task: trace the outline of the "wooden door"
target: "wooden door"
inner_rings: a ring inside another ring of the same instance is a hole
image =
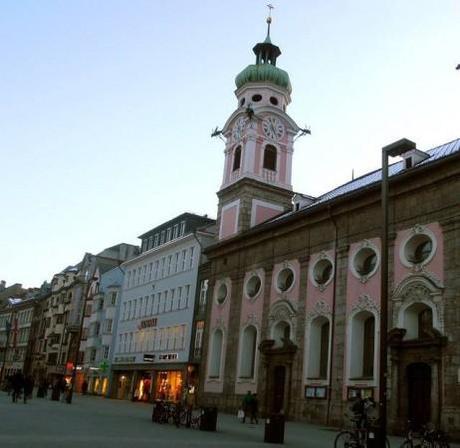
[[[408,419],[417,427],[423,425],[429,422],[431,417],[431,368],[428,364],[422,363],[412,363],[407,368],[408,394]]]
[[[277,413],[284,409],[285,382],[286,376],[286,366],[276,366],[274,369],[274,374],[273,378],[274,382],[273,392],[274,390],[273,400],[273,404],[272,408],[273,412]]]

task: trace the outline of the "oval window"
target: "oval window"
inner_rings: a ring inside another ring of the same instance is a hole
[[[433,250],[433,241],[428,235],[424,234],[418,234],[410,238],[406,244],[404,252],[407,260],[411,263],[416,264],[420,264],[426,261],[430,256]]]
[[[240,106],[244,106],[245,102],[245,98],[242,98],[240,101]]]
[[[224,303],[227,296],[227,287],[223,282],[219,287],[217,293],[217,301],[219,304],[223,304]]]
[[[284,292],[290,289],[294,281],[294,275],[293,271],[289,268],[285,268],[279,272],[277,279],[277,286],[280,291]]]
[[[376,269],[378,260],[377,255],[374,249],[366,247],[359,250],[356,254],[354,258],[354,267],[356,272],[361,276],[367,276],[373,273]]]
[[[247,295],[251,298],[254,298],[260,292],[261,286],[261,281],[258,275],[253,275],[248,281],[246,285],[246,291]]]
[[[271,98],[270,96],[270,103],[273,105],[277,106],[278,104],[278,100],[277,98],[272,96]]]
[[[262,100],[262,96],[260,94],[256,94],[252,96],[252,101],[256,102],[260,102]]]
[[[332,270],[333,266],[330,260],[325,258],[320,260],[314,265],[313,272],[313,277],[315,282],[319,285],[324,285],[331,279],[332,275]]]

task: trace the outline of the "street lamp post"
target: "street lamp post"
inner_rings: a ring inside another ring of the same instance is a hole
[[[387,350],[388,316],[388,157],[395,157],[414,149],[416,147],[415,143],[407,139],[402,139],[382,148],[382,175],[381,198],[382,221],[381,238],[381,294],[380,317],[380,338],[379,342],[380,350],[379,375],[379,405],[380,427],[379,448],[386,448],[387,412]]]

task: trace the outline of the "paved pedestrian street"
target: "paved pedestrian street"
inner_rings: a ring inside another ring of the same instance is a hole
[[[271,445],[263,443],[264,425],[261,420],[258,425],[240,423],[233,415],[219,414],[217,432],[207,432],[170,425],[155,424],[151,422],[152,405],[87,396],[76,395],[71,405],[64,403],[34,398],[26,404],[20,402],[13,404],[6,393],[0,392],[0,447],[67,448],[82,447],[109,448],[164,447],[266,447]],[[302,423],[287,422],[286,427],[285,446],[299,448],[333,447],[336,430]],[[399,447],[402,439],[392,439],[392,447]]]

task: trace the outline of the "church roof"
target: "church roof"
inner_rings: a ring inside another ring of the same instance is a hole
[[[382,170],[379,169],[362,176],[338,187],[316,198],[312,203],[305,206],[296,211],[292,211],[278,216],[267,222],[275,222],[300,212],[301,210],[312,209],[317,206],[345,195],[368,187],[372,185],[380,183],[382,179]],[[434,162],[460,152],[460,138],[426,151],[429,157],[417,164],[414,168],[428,165]],[[407,170],[404,167],[404,160],[389,165],[389,176],[390,178],[398,175]]]

